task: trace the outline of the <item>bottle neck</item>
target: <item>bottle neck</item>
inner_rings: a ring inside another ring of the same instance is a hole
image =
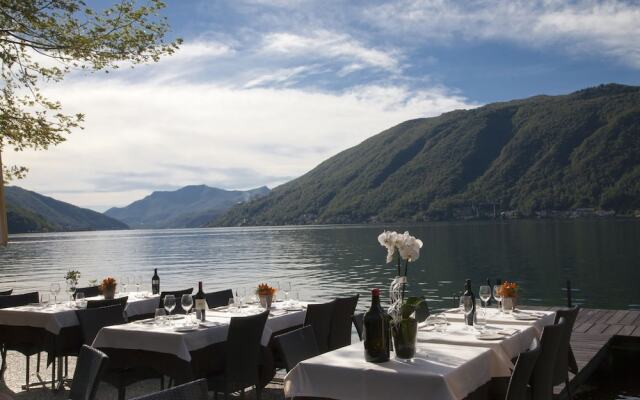
[[[202,282],[199,282],[198,285],[199,288],[199,292],[202,292],[202,287],[203,289]]]

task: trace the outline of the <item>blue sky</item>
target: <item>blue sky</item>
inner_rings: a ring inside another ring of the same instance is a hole
[[[122,69],[108,75],[73,73],[63,83],[47,86],[46,93],[62,102],[65,112],[83,112],[88,116],[84,130],[73,133],[65,143],[45,152],[8,153],[9,162],[26,165],[32,170],[20,186],[98,210],[125,205],[156,190],[170,190],[189,184],[205,184],[226,188],[273,187],[302,174],[330,156],[406,119],[435,116],[447,111],[540,94],[560,94],[603,83],[640,84],[640,4],[632,1],[440,1],[436,0],[370,1],[239,0],[233,1],[168,1],[164,13],[172,28],[171,37],[181,37],[186,41],[178,53],[155,64]]]

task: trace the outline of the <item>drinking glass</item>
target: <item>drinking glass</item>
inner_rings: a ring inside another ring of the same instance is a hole
[[[40,304],[45,307],[49,305],[51,296],[47,293],[42,293],[40,296]]]
[[[472,326],[466,325],[466,322],[469,317],[473,311],[474,305],[473,298],[470,296],[463,296],[461,297],[463,304],[465,317],[465,325],[467,326],[467,330],[472,330]]]
[[[129,277],[127,276],[123,276],[122,279],[122,293],[128,293]]]
[[[481,285],[479,291],[479,296],[483,303],[483,313],[486,318],[487,303],[490,299],[492,294],[491,293],[491,287],[487,285]]]
[[[164,307],[167,312],[169,320],[171,320],[171,314],[173,310],[174,310],[176,305],[176,301],[175,296],[170,294],[171,295],[166,295],[164,299]]]
[[[69,300],[68,305],[72,305],[71,304],[74,300],[74,294],[76,290],[76,288],[75,284],[71,281],[67,280],[66,283],[66,290],[69,294]]]
[[[190,318],[189,312],[190,314],[190,311],[193,306],[193,299],[191,294],[183,294],[181,298],[181,302],[182,308],[185,310],[186,316],[185,318],[188,322]]]
[[[154,321],[156,325],[160,326],[164,324],[164,319],[166,315],[166,313],[165,309],[161,308],[157,308],[155,311]]]
[[[500,287],[499,285],[495,285],[493,288],[493,296],[497,303],[499,308],[500,312],[502,312],[501,307],[502,296],[500,293]]]
[[[475,317],[474,325],[476,325],[480,331],[484,331],[486,326],[486,310],[483,316],[477,312],[476,313],[474,317]],[[476,299],[476,310],[482,307],[482,303],[481,299]]]
[[[233,312],[234,311],[236,306],[235,300],[232,296],[228,301],[228,310],[229,312]]]
[[[86,307],[85,293],[83,292],[77,292],[75,296],[75,304],[80,307],[82,308]]]
[[[446,333],[448,322],[444,313],[440,313],[435,316],[435,327],[438,332],[442,333]]]
[[[291,283],[292,282],[288,281],[284,283],[284,293],[285,301],[289,301],[290,300],[289,296],[291,291]]]
[[[464,313],[464,297],[462,296],[460,296],[459,301],[459,308],[460,312]]]
[[[140,288],[142,279],[140,275],[136,275],[135,278],[136,292],[138,293],[140,292]]]
[[[53,303],[55,307],[57,303],[57,296],[59,293],[61,289],[59,284],[57,283],[51,283],[50,288],[50,290],[54,298]]]

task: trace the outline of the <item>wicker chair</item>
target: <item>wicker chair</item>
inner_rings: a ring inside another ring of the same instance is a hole
[[[95,399],[101,378],[106,368],[108,361],[108,357],[100,351],[88,346],[83,345],[80,351],[71,386],[69,396],[69,400],[91,400]]]
[[[11,295],[13,291],[13,289],[8,289],[10,290],[0,291],[0,296],[4,296]]]
[[[578,373],[578,368],[575,356],[570,345],[570,342],[575,321],[579,312],[579,307],[578,306],[566,309],[557,310],[555,320],[556,324],[563,317],[566,321],[566,325],[564,334],[558,350],[559,355],[555,364],[553,384],[554,386],[559,385],[564,383],[567,391],[567,398],[571,400],[572,396],[569,378],[569,372],[576,374]]]
[[[358,336],[361,341],[363,340],[363,331],[364,313],[355,313],[353,317],[353,323],[356,329]]]
[[[234,297],[232,289],[227,289],[225,290],[207,293],[205,295],[206,300],[208,308],[214,308],[218,307],[227,306],[229,302],[229,299]]]
[[[96,308],[89,308],[82,310],[76,310],[76,315],[79,321],[82,334],[83,342],[86,345],[90,345],[94,342],[95,337],[102,328],[107,326],[118,325],[126,323],[124,312],[125,304],[117,304],[109,306]]]
[[[176,386],[166,390],[134,398],[133,400],[208,400],[207,382],[205,378],[199,380]]]
[[[304,326],[310,326],[313,328],[317,343],[320,353],[324,353],[328,351],[329,347],[329,339],[331,332],[331,324],[335,302],[336,301],[318,304],[308,304],[305,317]]]
[[[74,299],[76,298],[78,293],[83,293],[85,298],[91,297],[95,297],[99,295],[100,295],[100,291],[99,286],[90,286],[88,287],[76,288],[76,290],[74,294]]]
[[[113,299],[95,300],[91,300],[87,301],[87,309],[101,308],[113,306],[117,305],[121,305],[125,307],[128,300],[128,296]]]
[[[312,326],[307,326],[279,335],[274,338],[275,343],[284,361],[287,372],[294,368],[299,362],[313,357],[320,354],[314,332]]]
[[[255,386],[256,392],[256,399],[261,400],[261,392],[259,368],[261,356],[261,340],[269,312],[269,310],[256,315],[245,317],[231,317],[226,344],[224,371],[207,377],[208,387],[216,393],[223,392],[226,400],[230,392],[239,390],[243,392],[246,387]]]
[[[553,398],[553,391],[554,367],[558,361],[558,352],[565,333],[566,320],[561,317],[557,324],[544,326],[541,341],[541,351],[537,361],[531,378],[532,394],[532,400],[549,400]]]
[[[534,340],[528,351],[522,352],[517,359],[514,370],[509,381],[508,387],[505,400],[519,400],[529,398],[529,384],[532,374],[541,351],[539,343],[537,339]]]
[[[352,319],[356,309],[359,297],[359,295],[345,298],[337,298],[335,300],[331,322],[331,326],[329,338],[329,351],[350,345],[351,344],[352,328]]]

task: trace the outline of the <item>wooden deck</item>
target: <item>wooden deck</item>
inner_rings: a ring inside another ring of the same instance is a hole
[[[578,387],[586,381],[607,357],[614,337],[635,337],[640,344],[640,310],[615,310],[582,308],[579,313],[573,329],[571,344],[579,369],[577,376],[571,376],[571,392],[576,393]],[[556,391],[560,398],[566,398],[566,388],[559,386]],[[553,310],[559,307],[534,307],[544,309]]]

